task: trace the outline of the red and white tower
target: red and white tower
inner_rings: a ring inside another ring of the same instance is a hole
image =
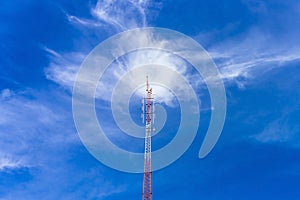
[[[148,77],[147,75],[146,86],[146,95],[142,102],[143,102],[142,110],[143,110],[142,116],[144,121],[146,122],[145,138],[145,142],[144,163],[144,170],[143,185],[142,196],[142,200],[152,200],[152,174],[151,153],[151,138],[153,129],[152,128],[154,116],[153,111],[154,111],[154,107],[152,93],[152,88],[149,88]]]

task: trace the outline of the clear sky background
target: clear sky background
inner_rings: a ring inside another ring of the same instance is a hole
[[[127,0],[89,0],[2,0],[0,4],[0,194],[0,200],[30,200],[41,199],[48,200],[59,199],[98,200],[141,199],[142,183],[142,174],[128,174],[111,169],[98,161],[88,152],[79,139],[73,120],[72,111],[72,88],[76,73],[82,61],[96,45],[113,35],[132,28],[149,26],[169,28],[186,34],[201,44],[214,60],[219,69],[224,81],[227,95],[227,115],[222,135],[212,152],[204,159],[198,159],[198,152],[209,123],[210,115],[209,96],[206,90],[201,91],[201,119],[197,136],[188,151],[179,159],[168,167],[153,173],[153,199],[172,199],[245,200],[260,199],[297,200],[300,195],[300,100],[300,3],[296,0],[229,0],[225,1],[215,0]],[[176,110],[176,104],[170,107],[164,102],[163,104],[170,113],[163,136],[155,138],[157,149],[171,140],[172,134],[178,125],[178,115],[172,115]],[[110,135],[120,145],[135,150],[142,147],[143,141],[134,141],[135,148],[124,142],[111,131]],[[98,101],[99,105],[109,107],[110,103],[104,99]],[[139,115],[139,110],[132,106],[132,116]]]

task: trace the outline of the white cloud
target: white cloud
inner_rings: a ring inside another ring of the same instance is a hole
[[[292,146],[299,146],[299,142],[297,133],[299,133],[300,127],[299,125],[291,124],[288,123],[284,118],[280,118],[271,122],[266,126],[262,132],[258,134],[254,137],[258,142],[267,143],[287,143],[287,142]]]
[[[4,199],[74,199],[78,198],[83,199],[104,198],[113,194],[123,192],[124,188],[120,186],[114,187],[101,177],[104,170],[108,170],[88,156],[81,144],[73,124],[72,115],[71,111],[65,107],[66,102],[70,104],[70,97],[54,91],[48,90],[44,93],[38,93],[30,90],[24,91],[13,91],[8,88],[0,91],[0,172],[10,171],[8,177],[12,176],[26,168],[26,179],[13,178],[14,185],[5,187],[5,191],[0,195]],[[93,161],[83,166],[77,165],[82,159],[87,160],[91,159]],[[79,186],[81,190],[76,190]]]
[[[146,21],[146,16],[145,11],[148,1],[146,0],[142,1],[132,0],[128,1],[112,0],[99,0],[96,5],[94,9],[92,9],[92,14],[99,19],[99,20],[111,25],[119,30],[125,30],[133,28],[145,26],[147,22]]]
[[[219,69],[223,79],[230,82],[234,82],[238,84],[242,87],[248,80],[254,78],[257,73],[261,74],[278,67],[284,66],[288,63],[300,60],[300,52],[297,44],[290,44],[283,45],[276,42],[276,38],[269,36],[255,28],[243,35],[243,36],[231,38],[209,47],[208,51],[214,60]],[[236,81],[239,77],[244,78],[244,81]],[[199,35],[195,38],[201,38]]]
[[[79,68],[78,66],[71,65],[63,66],[54,64],[50,64],[50,66],[45,70],[46,78],[55,82],[59,84],[64,87],[68,88],[70,90],[72,89],[74,81],[75,81],[76,75]]]
[[[290,132],[290,131],[284,124],[283,125],[281,120],[275,120],[266,126],[262,132],[255,137],[256,140],[264,143],[267,142],[285,142],[289,140],[292,135]]]
[[[101,26],[102,28],[109,27],[109,29],[115,29],[117,32],[139,27],[143,27],[148,25],[148,17],[152,19],[156,11],[152,11],[150,7],[155,7],[155,9],[159,9],[161,7],[161,3],[148,0],[131,0],[127,1],[117,0],[98,0],[94,8],[91,9],[92,19],[83,19],[77,16],[70,15],[65,12],[66,15],[69,21],[73,23],[77,23],[86,26],[93,26],[97,27]],[[66,53],[59,53],[46,47],[42,47],[50,56],[51,61],[49,65],[45,70],[46,77],[62,86],[72,90],[75,78],[81,64],[84,58],[85,53],[78,52]],[[159,59],[163,62],[165,60],[164,64],[173,64],[170,59],[162,56],[157,53],[153,54],[151,55],[147,55],[144,53],[139,53],[139,55],[131,55],[131,58],[125,59],[119,62],[115,69],[111,71],[107,78],[103,78],[104,82],[99,82],[97,97],[107,100],[110,100],[110,93],[116,80],[127,71],[126,65],[133,66],[140,65],[140,61],[147,56],[153,59]],[[147,42],[151,39],[146,35],[139,35],[136,42],[139,43]],[[124,61],[127,63],[122,63]]]
[[[73,144],[78,142],[75,133],[69,129],[65,131],[64,127],[67,119],[65,112],[59,109],[60,106],[56,104],[50,105],[53,100],[46,103],[42,103],[35,94],[30,91],[13,92],[8,89],[4,89],[1,93],[9,93],[12,95],[3,95],[0,99],[0,155],[9,156],[1,161],[6,161],[7,165],[13,166],[13,162],[17,166],[21,161],[29,165],[37,165],[41,164],[45,161],[41,155],[42,152],[47,151],[52,148],[53,144],[56,148],[61,144]],[[48,91],[46,95],[47,102],[51,97]],[[34,149],[38,149],[38,151],[31,151]],[[10,157],[14,160],[9,159]]]
[[[104,199],[114,194],[116,194],[120,193],[125,192],[127,188],[124,186],[114,186],[113,184],[105,183],[107,184],[103,184],[102,187],[97,189],[95,187],[94,191],[92,191],[94,190],[90,191],[95,193],[90,196],[92,197],[98,197],[100,199]]]
[[[291,103],[291,105],[282,107],[278,105],[275,110],[266,112],[259,112],[257,111],[254,115],[247,119],[247,122],[249,122],[253,125],[262,118],[266,118],[266,116],[272,116],[271,118],[279,114],[280,116],[266,123],[262,131],[255,135],[250,137],[253,138],[257,141],[263,143],[287,144],[291,147],[299,148],[300,144],[299,140],[300,136],[299,134],[300,130],[300,126],[297,122],[298,107],[295,104]],[[281,91],[285,96],[289,96],[289,93],[294,94],[293,90],[290,91],[285,89]],[[294,79],[288,85],[294,85]],[[275,96],[280,96],[279,94]]]
[[[107,101],[111,100],[112,91],[119,80],[128,72],[139,66],[151,65],[147,67],[155,66],[167,67],[174,70],[177,74],[166,74],[161,70],[156,67],[153,67],[153,72],[151,73],[150,82],[154,79],[158,82],[166,82],[170,88],[176,88],[181,93],[175,95],[180,96],[191,96],[186,94],[186,90],[179,88],[182,88],[177,76],[183,76],[194,85],[197,85],[201,79],[199,75],[192,74],[188,69],[186,61],[179,57],[169,52],[148,49],[146,50],[139,50],[125,54],[124,57],[116,58],[115,63],[108,67],[98,83],[96,95],[97,98]],[[49,67],[45,70],[47,78],[71,90],[77,73],[79,69],[79,64],[75,65],[70,62],[75,60],[75,57],[80,57],[76,53],[61,55],[54,51],[46,48],[44,49],[51,54],[52,62]],[[132,45],[141,46],[151,44],[163,49],[167,46],[173,45],[171,41],[163,41],[157,40],[150,34],[143,34],[141,33],[135,37],[135,41],[129,40],[130,44],[124,44],[127,45]],[[156,91],[153,91],[161,98],[157,99],[161,102],[164,102],[168,105],[172,106],[175,96],[171,93],[166,91],[166,89],[158,85],[153,86]],[[127,93],[131,93],[133,88],[139,87],[138,82],[136,78],[131,78],[125,84],[129,87],[123,87],[128,89],[122,92]],[[117,48],[115,53],[118,54],[119,52],[123,53],[121,48]],[[146,77],[145,73],[141,75],[144,81],[142,82],[145,83]],[[182,41],[176,41],[177,45]]]
[[[95,27],[99,27],[106,28],[106,27],[115,29],[115,31],[122,31],[134,28],[143,27],[148,26],[148,17],[152,18],[156,14],[148,8],[153,7],[157,8],[161,7],[161,3],[148,0],[129,0],[125,1],[121,0],[98,0],[95,6],[91,10],[91,15],[95,18],[89,19],[84,19],[77,16],[66,14],[69,21],[73,23],[79,24],[84,26]]]
[[[285,2],[275,2],[273,6],[269,5],[257,0],[245,0],[241,2],[247,6],[249,10],[255,17],[256,23],[246,28],[240,22],[230,23],[222,29],[199,33],[194,38],[208,46],[207,50],[214,59],[225,81],[236,82],[237,79],[244,78],[244,84],[257,75],[267,72],[272,69],[284,66],[291,62],[298,62],[300,59],[300,43],[298,37],[300,33],[299,24],[292,19],[300,17],[298,12],[299,6]],[[281,12],[273,8],[280,5],[282,7]],[[225,39],[219,41],[215,39],[220,37]],[[240,29],[242,27],[243,32]]]
[[[1,155],[0,153],[0,171],[2,171],[12,169],[17,169],[25,166],[22,162],[21,160],[15,160],[7,156]]]
[[[73,23],[77,23],[85,26],[96,27],[103,27],[103,24],[93,19],[92,20],[88,19],[83,19],[72,15],[66,14],[67,17],[69,21]]]
[[[285,45],[278,41],[276,36],[267,31],[267,28],[261,25],[257,25],[250,28],[245,32],[237,36],[227,38],[220,43],[215,43],[215,38],[219,35],[235,29],[238,23],[230,23],[224,29],[210,32],[202,33],[195,37],[203,41],[210,41],[211,45],[209,46],[208,51],[215,61],[225,82],[235,82],[240,88],[244,88],[248,80],[256,76],[256,73],[263,73],[276,67],[282,66],[289,62],[298,61],[300,58],[299,44],[294,42],[294,37],[285,36],[288,40]],[[86,26],[92,26],[105,28],[104,26],[115,29],[117,32],[127,30],[133,28],[147,26],[152,13],[151,6],[161,7],[163,5],[150,0],[132,0],[128,1],[114,0],[98,0],[95,6],[91,9],[92,19],[83,19],[77,16],[72,16],[67,14],[68,20]],[[46,71],[47,78],[54,81],[67,88],[72,88],[75,76],[81,62],[85,53],[63,53],[60,55],[55,51],[45,48],[45,50],[53,56],[50,64]],[[167,65],[175,63],[163,55],[157,54],[147,54],[139,52],[130,58],[126,60],[126,65],[134,66],[138,64],[144,59],[160,59],[159,62]],[[97,95],[109,99],[108,91],[112,91],[112,83],[115,77],[120,76],[128,69],[125,67],[120,67],[112,73],[114,77],[110,78],[103,83],[99,83],[99,92],[105,95]],[[267,14],[265,4],[255,1],[244,1],[251,11],[258,14],[263,15]],[[189,75],[189,79],[197,85],[202,84],[198,76],[192,80],[193,75]],[[142,35],[136,38],[138,42],[146,42],[150,39]],[[177,67],[176,69],[179,70],[185,69]],[[288,15],[283,12],[282,15]],[[124,65],[123,62],[118,64]]]
[[[185,98],[192,96],[184,90],[177,76],[184,76],[193,86],[197,86],[201,80],[201,76],[191,74],[187,69],[187,64],[181,59],[169,53],[163,52],[158,52],[154,50],[138,51],[131,53],[124,57],[119,59],[106,70],[104,74],[98,82],[98,85],[95,98],[107,101],[111,101],[113,91],[118,81],[127,73],[140,66],[148,65],[153,68],[152,72],[149,75],[150,84],[154,79],[156,83],[168,83],[163,86],[158,84],[151,85],[155,94],[157,102],[164,103],[169,106],[174,106],[175,95],[165,87],[166,86],[175,89],[177,98],[185,96]],[[70,90],[71,92],[79,67],[80,66],[65,66],[52,64],[45,70],[47,78]],[[122,93],[127,94],[131,94],[133,89],[140,87],[140,80],[142,77],[144,85],[146,78],[146,74],[142,72],[137,79],[137,77],[128,79],[129,80],[123,84],[127,84],[123,88]],[[171,69],[177,73],[170,74],[166,74],[166,70],[162,69],[166,67]],[[144,94],[143,89],[136,91],[142,97]],[[161,65],[161,69],[157,68]]]
[[[81,63],[84,59],[84,55],[83,53],[75,52],[67,53],[62,55],[57,52],[46,47],[42,48],[48,53],[51,60],[51,62],[49,66],[45,69],[45,72],[46,78],[53,81],[70,90],[72,90],[73,84],[76,77],[77,72]]]
[[[119,59],[117,63],[109,67],[106,74],[104,74],[103,79],[100,83],[101,84],[98,88],[98,97],[107,98],[103,100],[109,101],[111,92],[114,88],[116,83],[127,73],[133,70],[137,67],[142,66],[147,66],[143,71],[147,71],[147,68],[153,68],[151,75],[149,73],[149,80],[151,83],[154,79],[158,82],[163,82],[168,83],[169,88],[178,88],[183,87],[179,83],[178,77],[174,74],[165,74],[165,70],[161,68],[167,67],[174,70],[181,76],[188,75],[186,63],[181,59],[169,53],[159,51],[155,50],[141,50],[134,52],[130,53],[121,59]],[[159,85],[152,85],[154,92],[158,98],[157,100],[166,103],[167,105],[171,105],[174,99],[174,95],[168,91],[163,87]],[[131,77],[128,81],[124,83],[128,89],[124,91],[123,90],[124,94],[132,92],[131,88],[139,87],[139,79],[144,79],[143,83],[147,82],[145,73],[141,73],[138,77]],[[151,41],[153,38],[144,38],[141,42]],[[137,93],[144,96],[144,93]],[[159,70],[159,65],[161,67]]]
[[[28,121],[26,120],[32,120],[40,122],[44,124],[48,124],[59,120],[59,116],[53,112],[48,108],[39,102],[29,101],[23,98],[22,97],[22,93],[16,94],[9,89],[2,90],[2,94],[5,93],[5,94],[9,93],[11,95],[2,95],[0,108],[0,121],[2,126],[9,124],[12,125],[15,123],[19,125],[27,125]],[[29,118],[26,119],[24,115]]]

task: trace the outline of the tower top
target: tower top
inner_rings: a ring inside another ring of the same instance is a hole
[[[149,88],[148,76],[146,76],[146,90],[148,93],[152,93],[152,88]]]

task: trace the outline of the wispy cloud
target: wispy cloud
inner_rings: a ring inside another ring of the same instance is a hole
[[[162,6],[161,2],[148,0],[131,0],[127,1],[117,0],[98,0],[95,6],[90,11],[92,18],[86,19],[76,16],[64,12],[71,23],[79,24],[85,26],[99,28],[100,26],[104,29],[114,30],[114,33],[134,28],[147,26],[149,20],[156,16],[156,10]],[[81,48],[76,52],[64,53],[60,53],[46,47],[42,47],[48,54],[50,58],[50,64],[45,70],[46,77],[62,86],[71,90],[73,86],[76,75],[83,60],[87,53],[85,52],[81,52]],[[124,65],[129,64],[133,67],[133,64],[138,64],[141,59],[136,54],[129,59],[121,59],[116,69],[112,71],[112,78],[106,79],[105,83],[99,81],[98,93],[98,97],[103,98],[105,100],[109,100],[109,93],[113,88],[113,84],[126,70],[124,72]],[[141,35],[136,38],[139,42],[147,42],[150,38],[145,37],[145,35]],[[156,53],[156,57],[151,59],[163,58]],[[138,54],[145,57],[145,55],[141,53]],[[168,64],[171,64],[169,57]],[[155,7],[155,11],[151,9]],[[105,84],[105,88],[101,86]]]
[[[296,134],[298,134],[300,130],[300,126],[288,122],[288,119],[285,119],[285,116],[280,118],[273,121],[268,124],[267,125],[262,132],[258,134],[254,137],[258,142],[265,143],[288,143],[292,148],[292,146],[299,147],[299,135]]]
[[[208,51],[215,61],[225,81],[234,81],[240,77],[245,78],[245,83],[247,80],[255,77],[257,73],[261,74],[267,72],[272,69],[279,67],[285,66],[286,64],[300,60],[300,52],[298,47],[297,49],[298,44],[287,45],[277,44],[276,39],[272,36],[267,36],[263,33],[255,28],[255,29],[250,31],[241,38],[232,38],[225,41],[209,48]]]
[[[190,80],[190,83],[195,86],[201,82],[201,76],[193,74],[188,69],[188,63],[181,58],[173,54],[163,51],[151,50],[147,50],[138,50],[127,54],[122,57],[115,58],[115,62],[113,63],[106,69],[104,74],[99,81],[96,96],[98,98],[106,101],[110,101],[115,86],[120,79],[127,73],[140,66],[147,66],[144,71],[152,67],[150,81],[155,79],[157,83],[168,83],[168,87],[177,89],[181,93],[176,93],[177,97],[190,97],[186,90],[182,89],[182,86],[179,81],[178,76],[182,76]],[[53,50],[47,48],[43,49],[48,52],[52,60],[50,66],[45,71],[47,78],[71,90],[75,80],[76,75],[79,69],[80,61],[75,64],[73,57],[81,57],[73,53],[71,54],[61,55]],[[168,46],[172,46],[173,41],[162,40],[158,40],[153,37],[152,34],[146,32],[135,36],[135,40],[128,41],[128,44],[122,44],[125,45],[132,45],[141,46],[151,44],[163,49]],[[162,85],[153,85],[155,92],[159,98],[157,100],[171,106],[175,97],[172,93],[167,91]],[[129,93],[133,91],[127,91],[139,86],[140,78],[141,78],[145,81],[146,74],[136,77],[132,77],[125,82],[127,90],[121,91],[125,93]],[[163,68],[167,68],[166,67],[171,69],[177,73],[172,74],[169,73],[167,77]],[[183,45],[181,41],[176,41],[176,45]],[[123,49],[117,49],[116,52],[111,52],[116,54]],[[162,66],[160,71],[157,66]],[[186,52],[187,55],[190,52]]]
[[[104,30],[115,33],[133,28],[144,27],[148,25],[148,16],[151,20],[156,15],[156,11],[151,10],[152,6],[157,10],[162,4],[158,2],[149,0],[131,0],[127,1],[119,0],[98,0],[95,6],[90,9],[91,18],[83,18],[75,15],[71,15],[62,9],[68,20],[71,24],[84,26],[80,28],[89,27]],[[63,53],[59,53],[44,46],[41,48],[48,53],[51,61],[49,67],[45,71],[46,77],[50,80],[56,82],[65,87],[72,88],[76,73],[87,52],[83,52],[84,46],[83,48],[81,42],[81,48],[75,52]]]
[[[43,46],[43,50],[47,52],[51,61],[50,65],[45,69],[45,74],[47,79],[51,80],[66,88],[70,90],[72,90],[73,85],[76,77],[77,72],[85,56],[84,54],[79,52],[75,52],[67,53],[62,55],[59,53],[53,50]]]
[[[83,19],[72,15],[66,14],[67,18],[69,21],[70,22],[77,24],[80,24],[84,26],[97,27],[102,27],[103,25],[103,24],[99,22],[94,19]]]
[[[231,31],[237,28],[238,24],[231,23],[222,30],[211,32],[202,33],[194,37],[200,41],[210,41],[211,45],[208,46],[208,51],[215,61],[221,73],[222,77],[226,83],[235,83],[241,88],[252,78],[256,76],[256,73],[262,74],[274,68],[283,66],[290,62],[299,61],[300,57],[299,43],[295,43],[295,31],[289,35],[285,35],[285,30],[294,29],[288,25],[279,34],[275,35],[268,31],[268,27],[261,27],[265,24],[259,25],[254,25],[241,34],[225,38],[222,42],[215,43],[217,37],[225,32]],[[147,26],[153,4],[161,8],[162,3],[156,3],[149,0],[140,1],[136,0],[127,1],[109,0],[99,0],[95,6],[91,9],[92,19],[84,19],[74,16],[68,16],[68,20],[87,26],[97,26],[104,25],[116,30],[117,32],[133,28]],[[80,62],[73,62],[72,54],[75,59],[75,53],[69,54],[55,55],[49,67],[46,71],[47,78],[70,88],[73,84],[75,74],[79,67]],[[262,17],[269,12],[265,4],[254,1],[244,1],[251,11]],[[143,57],[142,52],[134,58],[132,56],[131,62],[139,61],[138,56]],[[280,36],[285,38],[285,42],[278,40]],[[290,14],[283,10],[282,15],[288,15]],[[71,60],[67,62],[62,60],[61,58]],[[142,35],[139,39],[145,39]],[[110,88],[108,83],[106,88]],[[199,79],[198,77],[192,81]]]
[[[36,160],[42,151],[47,151],[54,143],[55,145],[62,144],[72,144],[76,143],[76,136],[70,130],[61,132],[63,129],[62,123],[67,119],[61,114],[59,114],[53,110],[59,108],[49,105],[50,102],[44,104],[41,100],[32,100],[32,98],[38,98],[30,91],[24,91],[14,92],[8,89],[1,90],[0,107],[0,154],[5,161],[8,161],[8,158],[13,157],[15,164],[20,164],[20,160],[29,165],[39,165],[44,161],[41,157],[38,162]],[[39,152],[34,151],[34,154],[31,150],[35,148],[39,149]]]
[[[200,42],[204,42],[208,47],[207,49],[209,53],[214,59],[225,81],[235,82],[240,78],[244,78],[244,81],[240,81],[236,82],[241,86],[249,81],[249,79],[255,78],[257,74],[261,74],[278,67],[286,66],[288,63],[300,61],[300,44],[298,38],[300,31],[298,22],[292,23],[292,18],[300,17],[298,10],[300,6],[283,2],[275,1],[273,7],[277,6],[281,8],[280,12],[264,2],[253,0],[247,0],[243,2],[258,22],[253,24],[237,34],[233,33],[241,27],[241,22],[231,23],[223,29],[199,33],[197,36],[193,37]],[[221,41],[215,38],[224,37]],[[225,39],[224,35],[228,35]]]
[[[118,0],[98,0],[95,6],[91,10],[92,19],[87,19],[81,18],[77,16],[66,14],[70,22],[77,24],[84,25],[82,26],[99,27],[113,29],[116,31],[122,31],[134,28],[148,26],[148,16],[152,17],[156,14],[148,8],[153,7],[159,8],[163,4],[149,0],[130,0],[126,1]]]
[[[73,123],[71,111],[64,106],[67,100],[68,104],[71,97],[60,94],[55,94],[55,91],[48,90],[43,94],[29,89],[25,91],[13,91],[9,89],[3,89],[0,93],[0,173],[9,171],[9,174],[19,174],[9,182],[15,181],[15,186],[5,187],[6,191],[1,194],[1,198],[8,199],[57,199],[61,198],[68,199],[89,199],[98,198],[103,199],[113,194],[123,192],[124,188],[120,186],[114,187],[100,177],[102,172],[102,166],[95,162],[87,167],[93,170],[87,170],[87,169],[75,164],[78,160],[74,158],[78,151],[85,152],[76,133]],[[22,186],[20,186],[23,176],[24,168],[28,169],[25,176],[29,175],[34,178],[22,182]],[[56,103],[56,95],[60,95]],[[90,159],[94,161],[90,156],[84,159]],[[76,190],[79,186],[81,190]],[[49,185],[52,186],[50,191]]]
[[[26,166],[25,165],[21,160],[16,160],[7,156],[1,155],[0,153],[0,172],[5,170],[16,169]]]
[[[95,188],[94,190],[94,194],[91,195],[91,197],[98,197],[100,199],[104,199],[114,194],[116,194],[121,193],[126,191],[127,187],[123,185],[124,186],[117,186],[117,187],[110,183],[107,183],[103,185],[102,188],[98,189]]]
[[[138,27],[142,27],[147,25],[146,12],[147,6],[149,2],[148,0],[131,0],[127,1],[113,0],[99,0],[96,5],[92,10],[92,14],[96,17],[103,22],[111,25],[119,30],[125,30]]]
[[[144,27],[148,25],[148,18],[152,19],[156,11],[152,11],[151,8],[155,7],[156,10],[160,8],[162,4],[158,2],[149,0],[131,0],[127,1],[115,0],[98,0],[94,8],[91,8],[91,19],[83,19],[77,16],[73,16],[66,14],[70,22],[79,24],[85,26],[102,26],[102,28],[108,27],[111,31],[113,29],[115,33],[121,31],[139,27]],[[139,52],[133,53],[125,58],[116,58],[116,61],[108,72],[106,78],[105,77],[99,82],[99,86],[97,90],[97,97],[104,100],[109,101],[114,85],[130,68],[144,64],[147,59],[158,64],[172,67],[180,72],[185,71],[185,63],[169,55],[167,55],[161,52]],[[76,75],[83,60],[85,53],[80,53],[80,48],[78,53],[60,53],[46,47],[42,48],[49,54],[50,60],[49,66],[44,70],[47,78],[70,90],[72,89]],[[140,34],[135,39],[134,43],[147,43],[153,40],[151,36],[144,34]],[[166,94],[165,89],[158,87],[157,92],[161,91],[162,94]],[[166,97],[165,100],[171,104],[170,97]]]

